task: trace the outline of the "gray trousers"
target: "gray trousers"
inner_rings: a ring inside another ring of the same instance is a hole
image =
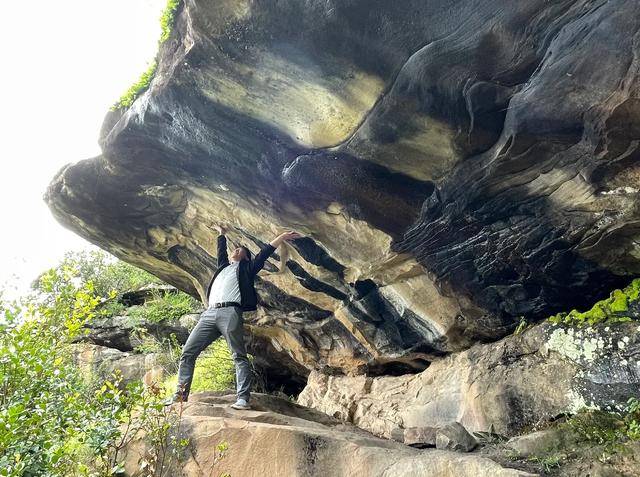
[[[223,308],[211,308],[202,313],[197,324],[191,332],[183,348],[178,373],[178,382],[176,397],[186,400],[189,394],[194,372],[195,362],[200,353],[220,336],[224,337],[231,351],[236,371],[237,397],[249,401],[253,374],[246,353],[244,341],[242,310],[238,307],[225,307]]]

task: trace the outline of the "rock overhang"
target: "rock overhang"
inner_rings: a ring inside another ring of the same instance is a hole
[[[270,329],[262,334],[283,349],[283,343],[309,368],[328,366],[349,372],[391,361],[419,363],[438,353],[462,349],[477,341],[497,339],[514,328],[522,314],[533,319],[596,300],[638,272],[638,184],[637,165],[640,115],[636,35],[640,25],[630,0],[615,6],[582,1],[534,2],[409,2],[401,8],[391,2],[224,2],[217,4],[188,0],[178,14],[173,35],[162,47],[155,81],[130,109],[108,114],[101,134],[102,156],[64,168],[51,184],[46,199],[57,219],[87,239],[192,294],[199,296],[215,267],[209,226],[220,221],[231,225],[230,240],[259,246],[284,227],[298,229],[309,237],[303,245],[293,247],[285,273],[263,273],[260,286],[265,294],[258,322]],[[319,316],[328,323],[301,322],[300,316]],[[603,47],[597,59],[588,48],[595,42]],[[291,17],[299,27],[281,27]]]

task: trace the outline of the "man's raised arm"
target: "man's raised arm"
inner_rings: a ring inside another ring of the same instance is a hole
[[[229,262],[227,250],[227,243],[225,235],[224,235],[226,231],[225,228],[219,225],[213,226],[219,234],[217,238],[217,264],[218,268],[227,265]]]
[[[252,261],[252,271],[255,275],[263,268],[266,260],[275,250],[279,246],[284,242],[296,239],[302,237],[302,235],[293,231],[289,231],[279,235],[263,248],[259,252]]]

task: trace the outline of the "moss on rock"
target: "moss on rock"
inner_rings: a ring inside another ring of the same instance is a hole
[[[638,301],[640,294],[640,279],[634,279],[627,287],[622,290],[614,290],[607,299],[602,300],[596,303],[590,310],[583,312],[574,309],[567,313],[559,313],[550,317],[549,321],[558,324],[574,325],[578,326],[591,325],[606,322],[612,323],[630,321],[634,319],[638,319],[638,314],[630,310],[631,305]]]

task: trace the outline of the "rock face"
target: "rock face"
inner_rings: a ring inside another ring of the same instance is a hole
[[[121,374],[123,384],[135,380],[143,380],[146,384],[150,384],[149,380],[161,383],[164,376],[163,365],[163,357],[157,354],[137,354],[97,345],[83,343],[74,346],[74,359],[78,366],[89,375],[105,378],[110,378],[116,370]]]
[[[94,319],[85,326],[87,333],[81,336],[78,340],[126,352],[134,351],[135,347],[141,344],[141,338],[142,334],[150,336],[161,342],[167,340],[175,339],[178,344],[185,344],[189,331],[185,326],[163,322],[138,322],[127,316],[115,316],[108,318]]]
[[[149,89],[128,110],[108,113],[101,134],[102,155],[63,168],[52,182],[45,197],[56,219],[92,242],[196,296],[201,295],[215,267],[211,224],[226,222],[232,243],[243,242],[255,250],[284,227],[298,229],[308,237],[293,244],[281,274],[271,262],[260,278],[261,309],[248,320],[256,345],[304,375],[312,369],[346,372],[397,373],[422,370],[434,357],[507,335],[523,314],[530,320],[595,301],[640,272],[640,161],[640,21],[636,1],[549,0],[447,0],[392,2],[377,0],[292,0],[277,2],[184,0],[172,34],[159,53],[157,73]]]
[[[437,361],[420,374],[395,377],[335,376],[312,373],[308,385],[300,396],[298,402],[359,426],[377,435],[401,440],[407,438],[406,444],[416,444],[417,428],[442,427],[456,421],[471,431],[494,432],[510,436],[520,433],[527,427],[588,406],[606,407],[624,405],[629,396],[637,396],[640,389],[640,330],[636,322],[623,325],[575,330],[547,324],[538,325],[522,334],[508,337],[496,343],[477,345],[468,350]]]
[[[489,475],[500,477],[525,477],[534,475],[513,469],[505,468],[484,457],[436,450],[416,450],[391,441],[376,438],[365,432],[320,413],[272,396],[256,394],[252,397],[255,410],[239,412],[228,408],[235,396],[219,396],[212,393],[200,393],[192,396],[182,411],[179,438],[190,439],[184,460],[174,464],[176,468],[166,469],[170,474],[191,477],[226,475],[254,477],[267,476],[316,477],[322,476],[343,477],[473,477]],[[133,477],[139,474],[139,461],[144,457],[147,448],[142,436],[128,446],[125,464],[127,475]],[[226,450],[216,454],[215,450],[221,443]]]

